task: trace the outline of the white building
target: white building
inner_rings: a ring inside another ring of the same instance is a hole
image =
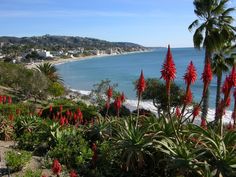
[[[50,57],[54,57],[53,56],[50,52],[51,51],[41,50],[43,51],[38,51],[38,54],[42,57],[46,58]]]

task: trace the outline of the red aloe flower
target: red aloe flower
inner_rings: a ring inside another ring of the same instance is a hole
[[[119,115],[119,111],[121,107],[122,104],[121,99],[119,96],[115,99],[114,105],[117,112],[118,117]]]
[[[140,96],[144,91],[146,87],[146,83],[142,69],[141,72],[138,82],[137,86],[138,96]]]
[[[194,64],[193,66],[193,62],[191,61],[184,76],[185,83],[188,85],[192,84],[196,81],[197,77],[197,73]]]
[[[12,104],[12,97],[8,96],[8,104]]]
[[[201,119],[201,127],[205,129],[207,129],[207,124],[206,119]]]
[[[12,114],[9,115],[9,120],[12,121],[14,120],[14,115]]]
[[[184,99],[184,102],[186,105],[191,103],[193,98],[192,95],[192,93],[190,89],[188,89]]]
[[[194,118],[199,115],[200,111],[200,107],[199,106],[195,106],[193,110],[193,116]]]
[[[0,96],[0,104],[3,103],[3,98],[4,97]]]
[[[64,126],[64,125],[66,122],[66,118],[62,116],[61,115],[60,121],[60,125],[63,126]]]
[[[70,172],[70,177],[78,177],[77,173],[73,170]]]
[[[81,124],[83,121],[83,115],[79,107],[77,110],[77,115],[80,121]]]
[[[107,91],[107,95],[109,101],[112,96],[113,92],[113,91],[112,87],[109,86],[108,90]]]
[[[181,114],[179,107],[176,107],[176,109],[175,113],[177,118],[178,118],[182,115]]]
[[[124,92],[122,92],[121,97],[121,102],[123,103],[125,101],[125,97]]]
[[[209,61],[208,60],[204,67],[204,70],[202,74],[202,78],[204,85],[203,94],[207,93],[206,92],[206,88],[207,89],[212,79],[212,71],[211,66]]]
[[[74,122],[77,122],[78,118],[77,114],[75,112],[73,115]]]
[[[3,99],[3,103],[6,103],[6,100],[7,98],[4,94]]]
[[[41,177],[48,177],[46,175],[42,175]]]
[[[70,117],[70,112],[67,108],[66,115],[68,117]]]
[[[222,94],[223,92],[225,96],[227,96],[230,86],[230,77],[228,76],[226,76],[226,78],[222,87]]]
[[[166,85],[167,91],[169,94],[170,88],[170,82],[175,79],[176,75],[176,69],[173,59],[172,54],[170,49],[170,45],[168,45],[168,49],[166,57],[166,61],[165,59],[161,72],[161,78],[162,78],[166,81]]]
[[[51,113],[53,110],[53,109],[52,105],[50,105],[49,110]]]
[[[63,109],[63,107],[64,106],[60,105],[60,113],[62,113]]]
[[[62,169],[61,165],[57,159],[56,158],[53,162],[52,169],[53,174],[58,175],[61,173]]]
[[[231,102],[230,97],[227,97],[225,104],[226,107],[229,107],[230,105],[230,100]]]

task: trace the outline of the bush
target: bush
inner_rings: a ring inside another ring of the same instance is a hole
[[[15,116],[19,113],[23,115],[26,115],[30,113],[28,112],[33,112],[35,111],[31,109],[32,107],[32,105],[28,103],[19,103],[17,104],[0,104],[0,113],[5,116],[9,116],[7,115],[13,114]]]
[[[14,132],[13,127],[13,122],[10,120],[6,119],[3,117],[1,118],[0,119],[0,140],[8,141],[13,139]]]
[[[131,113],[129,109],[122,105],[120,109],[119,116],[122,117],[130,116]],[[114,103],[111,103],[110,106],[108,113],[109,116],[117,116],[117,112],[115,108]],[[101,115],[104,116],[106,115],[107,109],[104,107],[100,112]]]
[[[11,172],[14,172],[19,171],[25,166],[27,162],[29,162],[32,156],[31,153],[30,153],[26,151],[7,151],[5,155],[6,165],[10,168]]]
[[[57,113],[60,112],[60,105],[63,105],[63,109],[62,114],[64,116],[66,116],[66,111],[69,110],[73,113],[78,111],[77,110],[79,107],[83,115],[83,119],[87,121],[89,121],[95,117],[97,117],[97,108],[95,106],[89,105],[89,106],[82,102],[75,103],[71,101],[64,100],[64,99],[59,100],[61,101],[57,100],[55,105],[53,107],[52,112],[50,112],[50,108],[49,107],[44,109],[42,113],[42,117],[47,118],[53,119],[53,117],[56,117]],[[63,103],[65,104],[62,104]]]
[[[52,134],[51,134],[52,121],[48,119],[44,120],[38,117],[30,116],[21,116],[16,119],[15,128],[15,132],[18,142],[19,149],[20,148],[26,150],[33,151],[37,154],[40,155],[45,154],[55,143]]]
[[[22,177],[41,177],[41,175],[42,171],[40,170],[35,170],[27,169],[25,173],[24,173]],[[21,176],[16,176],[19,177]]]
[[[56,145],[53,149],[48,152],[48,156],[53,159],[57,159],[62,163],[66,165],[67,167],[76,169],[77,168],[81,169],[86,168],[92,158],[93,154],[93,153],[88,144],[85,140],[81,135],[81,133],[78,129],[72,128],[66,128],[68,129],[63,129],[61,132],[61,136],[58,136]]]

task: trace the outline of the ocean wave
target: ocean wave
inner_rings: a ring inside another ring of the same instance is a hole
[[[152,112],[157,115],[157,108],[154,106],[152,101],[141,101],[140,104],[140,108],[147,109],[145,110],[150,110]],[[138,100],[134,100],[128,99],[124,102],[124,106],[128,108],[131,111],[133,111],[137,109]],[[223,118],[223,122],[227,124],[231,121],[232,110],[226,110]],[[208,111],[207,121],[210,122],[214,120],[215,114],[215,109],[209,108]],[[77,92],[83,95],[88,95],[92,92],[87,90],[83,90],[69,89],[72,91]],[[201,121],[200,116],[196,117],[196,118],[194,123],[199,124],[200,124]],[[191,109],[191,107],[188,108]]]

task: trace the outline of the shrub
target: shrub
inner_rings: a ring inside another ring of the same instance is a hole
[[[51,134],[53,126],[52,127],[53,122],[50,119],[44,120],[38,117],[32,116],[19,116],[16,120],[15,127],[15,131],[18,142],[18,146],[22,149],[31,151],[35,151],[33,152],[41,155],[46,153],[55,143],[52,134]]]
[[[89,163],[92,158],[93,154],[93,153],[88,144],[85,140],[81,135],[81,132],[77,129],[68,127],[67,129],[63,129],[61,132],[61,136],[58,136],[56,145],[53,149],[48,152],[48,156],[53,159],[57,159],[62,163],[66,165],[67,167],[76,169],[77,168],[85,168]]]
[[[23,176],[20,177],[41,177],[42,171],[40,170],[35,170],[27,169],[25,173],[24,172]],[[16,176],[19,177],[21,176]]]
[[[31,153],[30,153],[26,151],[10,151],[6,152],[5,156],[6,164],[10,169],[13,172],[19,171],[25,166],[27,162],[29,162],[32,156]]]
[[[56,104],[53,107],[52,112],[50,112],[50,108],[49,107],[44,109],[42,113],[42,117],[47,118],[49,117],[50,118],[56,117],[57,113],[60,112],[60,105],[63,105],[63,109],[62,114],[64,116],[66,116],[66,111],[68,110],[73,113],[78,111],[77,110],[79,107],[83,115],[83,119],[89,121],[93,118],[97,116],[97,108],[95,106],[89,105],[84,104],[86,103],[80,102],[76,103],[69,101],[67,101],[63,99],[64,100],[57,100]],[[61,104],[64,102],[66,104]]]
[[[3,140],[8,141],[12,139],[14,134],[13,126],[13,122],[10,120],[2,118],[0,118],[0,139]]]
[[[130,116],[131,113],[129,109],[122,105],[120,109],[119,116],[122,117]],[[109,116],[117,116],[117,112],[115,108],[114,103],[111,103],[110,106],[108,113]],[[104,116],[106,115],[107,108],[106,110],[105,106],[100,112],[101,115]]]

